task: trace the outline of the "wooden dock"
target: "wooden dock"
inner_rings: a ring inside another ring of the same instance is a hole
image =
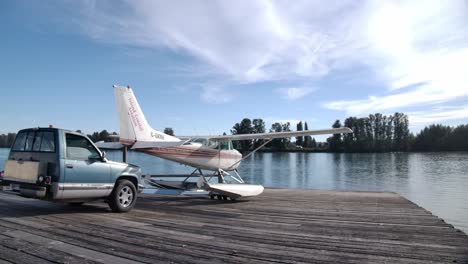
[[[422,208],[394,193],[348,192],[301,190],[267,189],[263,195],[246,201],[233,202],[191,197],[175,197],[142,195],[133,211],[126,214],[111,213],[105,204],[97,203],[76,207],[23,198],[0,192],[0,263],[138,263],[468,263],[468,236]]]

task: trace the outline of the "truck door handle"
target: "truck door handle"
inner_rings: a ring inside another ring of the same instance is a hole
[[[73,165],[71,164],[66,164],[66,168],[73,168]]]

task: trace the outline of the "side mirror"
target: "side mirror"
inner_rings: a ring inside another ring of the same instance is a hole
[[[106,157],[106,152],[104,151],[102,151],[101,160],[104,161],[105,161]]]

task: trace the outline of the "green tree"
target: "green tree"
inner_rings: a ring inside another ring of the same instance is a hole
[[[451,132],[445,143],[447,147],[447,150],[456,151],[468,151],[468,125],[459,125],[451,131]]]
[[[446,126],[439,124],[435,125],[430,125],[429,127],[425,127],[415,138],[413,146],[413,150],[422,151],[441,151],[448,150],[448,144],[450,136],[452,132],[452,128],[450,126]]]
[[[335,134],[330,137],[327,140],[329,144],[329,150],[332,152],[341,152],[343,143],[342,140],[342,135],[340,134]],[[341,124],[340,120],[336,120],[332,126],[334,128],[341,128]]]
[[[103,130],[99,133],[99,137],[98,141],[103,141],[107,142],[110,141],[109,132],[107,130]]]
[[[243,134],[249,134],[253,133],[252,121],[248,118],[244,118],[240,123],[236,123],[231,130],[232,135]],[[236,141],[235,144],[235,148],[243,152],[246,152],[251,149],[252,145],[252,140],[243,140],[241,141]]]
[[[406,114],[396,112],[394,115],[394,120],[393,118],[394,126],[394,133],[393,150],[398,151],[407,151],[409,148],[409,141],[410,137],[409,124],[408,118]]]
[[[303,146],[304,138],[303,136],[298,136],[300,137],[296,137],[296,145],[299,146]],[[298,124],[297,122],[296,129],[298,131],[303,131],[303,125],[301,120]]]
[[[289,138],[283,138],[281,139],[282,145],[282,149],[287,149],[290,143],[291,139]],[[282,131],[285,132],[289,132],[291,131],[290,126],[290,122],[285,122],[287,123],[282,124]]]
[[[2,134],[1,136],[0,134],[0,148],[8,147],[7,146],[7,135]]]
[[[94,132],[91,134],[86,135],[94,142],[105,141],[105,142],[109,142],[113,140],[110,136],[110,134],[107,130],[103,130],[100,132]],[[114,132],[112,134],[116,135],[118,134]]]
[[[384,145],[382,151],[383,151],[387,152],[392,150],[393,145],[394,131],[394,118],[391,114],[390,116],[384,116],[384,125],[385,129],[384,140]]]
[[[264,133],[266,132],[265,123],[262,119],[253,119],[252,124],[252,133]],[[264,140],[262,139],[258,139],[254,141],[254,148],[256,148],[260,146],[260,145],[264,143]]]
[[[317,148],[317,143],[315,139],[316,138],[312,138],[310,146],[310,148],[314,149]]]
[[[348,117],[344,122],[344,126],[349,128],[353,130],[353,133],[350,133],[344,134],[343,139],[343,144],[346,152],[355,152],[356,150],[356,132],[357,128],[356,123],[357,118],[355,117]]]
[[[273,139],[269,145],[270,146],[276,149],[283,149],[283,144],[282,139]],[[274,122],[271,127],[270,132],[281,132],[283,131],[283,127],[281,123],[277,122]]]
[[[305,148],[309,148],[311,147],[311,143],[312,139],[311,136],[304,136],[303,147]],[[304,130],[309,130],[307,122],[305,122],[304,125]]]
[[[94,133],[90,134],[87,135],[89,139],[90,139],[94,142],[96,142],[100,141],[99,138],[99,133],[97,132],[92,132]]]

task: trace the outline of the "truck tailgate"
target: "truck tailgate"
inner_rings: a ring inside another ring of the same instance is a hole
[[[37,161],[25,161],[7,160],[5,164],[5,170],[3,180],[9,181],[29,183],[35,184],[37,181],[39,175],[45,175],[46,169],[44,165]]]

